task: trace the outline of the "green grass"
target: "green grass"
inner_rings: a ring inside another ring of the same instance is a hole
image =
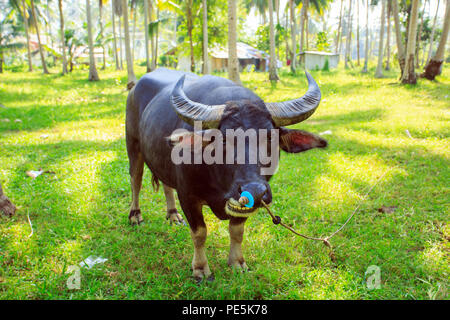
[[[204,209],[208,228],[207,255],[216,281],[196,286],[190,271],[193,248],[188,228],[171,226],[165,221],[165,203],[162,191],[156,193],[151,189],[150,173],[146,170],[141,202],[145,223],[138,227],[129,226],[127,219],[131,197],[124,134],[126,72],[101,71],[101,82],[87,82],[87,71],[77,71],[66,77],[55,74],[44,76],[39,73],[10,72],[0,75],[0,102],[7,108],[0,108],[0,119],[9,118],[10,122],[0,121],[0,179],[6,193],[19,208],[15,217],[0,217],[0,299],[423,299],[448,299],[449,275],[449,146],[450,68],[446,67],[438,82],[420,81],[416,87],[398,85],[397,72],[391,70],[384,79],[373,79],[373,73],[362,75],[356,69],[311,72],[322,88],[323,100],[317,112],[308,120],[295,126],[316,133],[332,130],[327,150],[314,150],[301,154],[282,154],[279,170],[271,182],[274,198],[273,211],[301,232],[316,236],[327,235],[339,227],[351,213],[367,190],[386,171],[385,177],[362,204],[360,210],[346,228],[332,239],[338,261],[331,262],[323,244],[298,238],[285,229],[273,225],[264,211],[247,221],[242,251],[252,271],[244,274],[231,271],[226,263],[229,243],[227,222],[219,221],[208,209]],[[282,74],[280,83],[274,88],[267,80],[267,74],[242,74],[243,83],[267,101],[276,101],[296,98],[306,90],[305,77]],[[67,290],[67,267],[77,264],[90,255],[104,256],[108,261],[89,270],[81,269],[81,290]],[[366,287],[365,273],[370,264],[381,268],[381,289],[370,290]],[[25,172],[40,168],[56,172],[31,179]],[[377,209],[384,205],[398,207],[394,213],[380,213]],[[34,233],[31,237],[27,213],[32,221]],[[142,75],[145,69],[138,67],[138,74]]]

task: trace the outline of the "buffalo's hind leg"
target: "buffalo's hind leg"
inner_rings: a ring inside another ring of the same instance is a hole
[[[142,181],[144,165],[144,160],[139,148],[139,144],[137,140],[131,139],[127,139],[127,148],[129,159],[130,168],[129,168],[131,188],[132,190],[132,202],[129,216],[129,220],[131,224],[140,224],[143,220],[139,205],[139,195],[142,185]]]
[[[176,208],[175,198],[174,193],[174,189],[164,184],[163,183],[163,187],[167,205],[167,210],[166,219],[170,221],[170,224],[174,223],[177,224],[186,224],[183,219],[181,215],[178,212]]]

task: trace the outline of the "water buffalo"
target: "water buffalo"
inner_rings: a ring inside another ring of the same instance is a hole
[[[193,275],[197,281],[213,279],[204,250],[207,232],[202,212],[202,205],[208,205],[216,216],[222,220],[229,220],[230,248],[228,259],[228,265],[244,270],[248,270],[241,249],[245,222],[261,205],[262,200],[267,204],[271,203],[272,197],[269,181],[272,174],[261,175],[261,168],[265,166],[260,163],[219,163],[207,164],[203,162],[191,164],[185,163],[175,164],[171,157],[174,146],[180,143],[191,144],[196,136],[202,136],[202,132],[194,132],[195,121],[200,121],[204,129],[210,130],[217,129],[226,137],[227,129],[235,129],[277,132],[277,149],[267,152],[279,154],[279,149],[292,153],[302,152],[316,147],[321,148],[326,147],[327,142],[318,136],[301,130],[287,129],[283,127],[303,121],[313,114],[320,102],[321,94],[318,86],[312,77],[307,73],[309,88],[304,96],[295,100],[273,103],[266,103],[253,92],[225,78],[208,75],[200,77],[194,74],[161,68],[144,75],[131,90],[128,96],[126,111],[126,142],[130,166],[132,202],[129,218],[131,223],[139,223],[143,220],[139,206],[139,193],[141,188],[144,164],[148,166],[153,176],[153,184],[157,187],[162,182],[167,204],[167,219],[176,223],[184,223],[182,216],[178,213],[175,205],[174,190],[177,191],[179,202],[190,227],[194,248],[194,254],[192,263]],[[243,191],[250,192],[254,199],[253,207],[249,207],[237,201]],[[185,129],[186,134],[174,135],[174,130]],[[248,156],[249,146],[244,144],[244,153]],[[209,140],[201,146],[208,145]]]

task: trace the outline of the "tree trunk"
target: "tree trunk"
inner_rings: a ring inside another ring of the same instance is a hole
[[[365,49],[365,59],[363,68],[362,72],[367,74],[368,70],[369,50],[369,10],[370,6],[369,4],[369,0],[366,0],[366,30]]]
[[[228,67],[227,65],[229,79],[240,85],[242,85],[239,74],[239,63],[237,55],[237,25],[236,4],[236,0],[228,0]]]
[[[102,0],[99,0],[99,18],[100,34],[100,38],[102,43],[101,47],[103,52],[102,54],[103,62],[102,70],[105,70],[106,68],[106,56],[105,47],[103,44],[103,5]]]
[[[437,16],[438,16],[440,0],[438,0],[437,4],[436,11],[433,23],[432,31],[430,37],[430,41],[428,53],[426,63],[427,63],[427,65],[430,60],[432,52],[434,39],[435,32],[436,28]]]
[[[150,48],[152,60],[151,65],[151,70],[153,70],[156,68],[155,49],[155,43],[154,38],[155,40],[155,36],[153,33],[150,38]],[[148,1],[149,19],[150,22],[153,22],[153,6],[151,0],[146,0]]]
[[[149,23],[148,22],[148,1],[146,0],[144,0],[144,28],[145,46],[146,66],[146,72],[150,72],[151,70],[150,57],[149,50],[149,46],[148,27]]]
[[[90,7],[90,0],[86,0],[86,4],[87,24],[88,33],[89,51],[89,81],[97,81],[100,79],[99,78],[95,63],[94,50],[93,40],[92,35],[92,23]]]
[[[387,23],[387,30],[386,49],[386,59],[385,70],[390,70],[390,57],[391,53],[390,49],[391,31],[391,21],[392,3],[393,2],[388,0],[387,7],[387,13],[386,17]]]
[[[401,72],[402,75],[403,73],[405,62],[405,50],[402,39],[401,30],[401,26],[399,17],[398,0],[392,0],[392,11],[394,18],[394,22],[396,38],[397,50],[398,61]]]
[[[9,217],[13,216],[15,214],[16,208],[11,202],[3,193],[2,187],[0,183],[0,211],[5,215]]]
[[[275,50],[275,34],[274,30],[273,11],[273,5],[272,0],[268,0],[269,4],[269,34],[270,50],[269,71],[269,80],[272,81],[278,81],[279,79],[277,73],[277,68],[276,64],[277,62]]]
[[[133,19],[133,32],[131,46],[132,51],[132,55],[131,55],[133,60],[136,59],[135,54],[135,49],[136,41],[135,43],[136,35],[136,30],[137,14],[136,5],[137,7],[137,3],[135,0],[134,4],[134,8],[132,7],[131,7]]]
[[[383,77],[382,67],[383,57],[383,48],[384,32],[385,22],[384,24],[385,18],[385,12],[386,0],[380,0],[382,5],[380,19],[380,34],[379,39],[378,58],[378,62],[375,74],[375,78],[379,78]]]
[[[302,7],[300,15],[301,15],[300,20],[300,43],[299,47],[300,59],[300,65],[303,65],[304,63],[303,58],[306,55],[302,54],[305,50],[305,45],[304,47],[305,39],[305,33],[306,13],[306,9],[307,5],[306,0],[303,4],[302,2]]]
[[[415,71],[415,65],[414,61],[415,57],[415,49],[417,33],[418,14],[419,4],[419,0],[412,0],[412,6],[411,10],[409,26],[408,31],[408,39],[406,53],[406,57],[405,55],[406,60],[405,67],[401,80],[402,83],[407,84],[417,84],[417,77]]]
[[[202,0],[203,18],[203,48],[203,60],[202,73],[204,74],[208,74],[210,73],[209,66],[208,43],[208,37],[207,6],[207,0]]]
[[[419,26],[419,28],[417,34],[416,44],[415,53],[415,67],[417,68],[421,67],[419,65],[419,58],[420,46],[422,31],[423,27],[423,23],[425,12],[426,4],[426,0],[424,1],[421,19]]]
[[[135,75],[134,72],[133,65],[133,61],[130,44],[129,19],[128,14],[128,7],[127,0],[122,0],[122,4],[124,23],[125,48],[125,51],[127,63],[127,67],[128,79],[127,86],[128,90],[132,90],[131,89],[135,84],[137,80]]]
[[[289,0],[290,17],[291,23],[291,30],[292,50],[291,62],[290,67],[292,72],[295,73],[296,71],[296,26],[295,15],[294,0]]]
[[[305,12],[304,10],[305,18],[304,16],[305,24],[305,51],[309,49],[309,19],[308,14],[309,4],[309,0],[304,0],[305,2]]]
[[[189,39],[190,55],[191,64],[190,68],[191,72],[195,72],[195,63],[194,52],[193,41],[192,32],[193,28],[192,7],[192,0],[188,0],[187,4],[186,5],[186,14],[187,30]]]
[[[111,16],[112,20],[113,41],[113,45],[114,57],[116,66],[116,70],[120,70],[119,55],[118,57],[117,46],[117,40],[115,24],[114,1],[111,1],[111,6],[112,12]]]
[[[28,19],[26,15],[26,8],[25,1],[23,0],[22,1],[23,15],[25,30],[27,42],[27,51],[28,67],[28,71],[31,72],[33,71],[32,61],[30,45],[30,39],[29,32]]]
[[[337,34],[336,43],[336,47],[335,50],[337,51],[335,52],[340,54],[341,49],[340,46],[341,35],[342,23],[342,18],[343,4],[343,0],[341,0],[340,10],[339,21]]]
[[[118,16],[119,20],[119,52],[120,66],[120,70],[123,70],[123,46],[122,35],[121,16]],[[120,1],[122,0],[118,0]]]
[[[353,0],[349,0],[348,22],[348,31],[346,41],[345,63],[345,68],[348,68],[351,63],[351,45],[352,25],[352,4]]]
[[[35,24],[37,39],[38,37],[39,52],[40,54],[43,71],[44,74],[49,74],[45,60],[43,51],[40,38],[38,23],[36,15],[35,5],[34,4],[34,0],[31,0],[31,6],[33,18]]]
[[[158,56],[158,51],[159,33],[159,27],[156,28],[155,41],[154,47],[153,62],[154,68],[158,67],[157,66]],[[159,20],[159,10],[157,6],[156,9],[156,19]]]
[[[424,72],[421,76],[433,81],[435,77],[441,73],[444,56],[445,52],[445,48],[447,41],[449,32],[450,24],[450,0],[447,0],[446,4],[446,8],[444,20],[444,25],[443,25],[441,38],[435,55],[430,60],[426,67]]]
[[[58,0],[58,4],[60,17],[60,32],[62,51],[62,73],[63,75],[68,73],[67,66],[66,49],[65,45],[64,26],[64,19],[62,7],[62,0]]]
[[[360,35],[359,28],[360,20],[360,16],[359,1],[361,0],[356,0],[357,6],[357,28],[356,26],[357,32],[357,41],[356,39],[357,45],[357,65],[360,66]]]

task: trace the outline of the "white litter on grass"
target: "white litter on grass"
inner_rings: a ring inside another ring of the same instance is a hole
[[[321,135],[331,135],[332,133],[332,131],[331,130],[327,130],[318,134]]]
[[[10,119],[6,118],[5,119],[1,119],[0,121],[3,122],[10,122]]]
[[[413,138],[408,129],[406,129],[405,132],[408,137],[412,139],[413,139]]]
[[[84,267],[88,269],[91,269],[94,265],[101,264],[107,261],[109,259],[95,256],[90,256],[81,262],[79,264],[80,267]]]
[[[49,135],[48,134],[44,134],[40,136],[41,139],[45,139],[49,137]]]
[[[27,171],[26,174],[34,179],[39,176],[43,173],[45,172],[42,170],[37,171],[31,170],[29,171]]]
[[[20,119],[15,119],[14,123],[15,122],[18,123],[22,123],[22,120]]]

